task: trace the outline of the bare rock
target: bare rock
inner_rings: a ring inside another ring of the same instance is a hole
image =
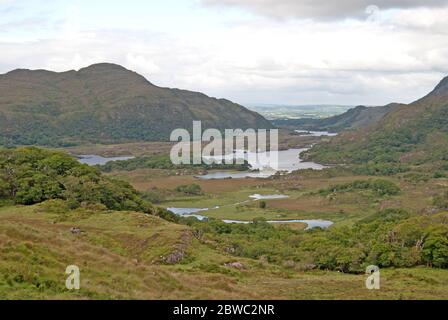
[[[72,227],[70,230],[71,233],[74,234],[79,234],[81,233],[81,229],[77,227]]]
[[[163,261],[168,264],[172,264],[170,265],[176,264],[183,260],[183,259],[186,255],[184,251],[177,250],[165,257],[163,257]]]
[[[287,268],[293,268],[297,265],[296,264],[293,260],[287,260],[283,262],[283,266]]]
[[[239,262],[231,262],[233,263],[228,263],[224,265],[227,267],[231,267],[239,270],[243,270],[247,268],[241,263]]]

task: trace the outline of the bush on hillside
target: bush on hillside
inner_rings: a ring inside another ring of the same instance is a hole
[[[152,205],[141,198],[139,194],[129,183],[104,177],[98,169],[81,164],[71,156],[63,153],[50,151],[32,147],[14,149],[0,149],[0,198],[12,200],[17,204],[30,205],[54,199],[62,199],[67,201],[72,209],[78,207],[83,203],[99,203],[111,210],[132,210],[150,213],[154,210]]]
[[[202,190],[200,186],[197,184],[191,184],[187,185],[183,185],[179,186],[175,189],[175,191],[186,194],[191,195],[200,195],[202,194]]]
[[[328,195],[332,193],[343,192],[351,192],[363,190],[371,190],[379,196],[393,196],[399,194],[401,190],[396,184],[390,181],[382,179],[377,179],[373,180],[357,180],[349,183],[336,185],[329,187],[330,188],[320,190],[319,193],[322,195]]]

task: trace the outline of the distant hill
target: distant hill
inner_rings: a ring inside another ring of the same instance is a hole
[[[203,120],[203,127],[220,129],[233,128],[273,128],[272,124],[258,114],[228,100],[211,98],[201,93],[157,87],[140,75],[117,65],[104,63],[94,65],[80,70],[59,73],[42,70],[15,70],[0,76],[0,144],[41,145],[59,146],[74,145],[88,142],[97,143],[114,143],[140,141],[168,140],[172,130],[178,128],[190,129],[194,120]]]
[[[251,105],[244,105],[249,109],[263,115],[266,119],[271,120],[300,119],[316,119],[329,118],[343,113],[352,108],[354,106],[332,105],[290,105],[268,104],[253,104]]]
[[[340,115],[322,119],[294,119],[274,120],[270,122],[279,127],[291,129],[308,130],[320,131],[339,132],[346,129],[356,129],[368,126],[379,121],[381,118],[395,108],[399,106],[399,104],[388,104],[390,105],[379,107],[371,107],[359,106],[351,109]]]
[[[308,157],[325,163],[353,163],[364,164],[369,163],[373,164],[384,163],[418,165],[429,165],[433,168],[441,168],[448,169],[448,77],[445,77],[433,91],[426,96],[408,105],[398,105],[378,121],[366,128],[345,132],[327,144],[323,144],[314,148],[309,152]]]

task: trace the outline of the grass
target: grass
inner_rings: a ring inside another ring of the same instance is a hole
[[[168,153],[174,144],[170,142],[133,142],[135,143],[115,144],[89,144],[73,147],[63,148],[61,149],[72,154],[80,155],[85,154],[92,154],[99,155],[104,157],[108,157],[127,156],[131,155],[134,156],[151,155],[163,153]]]
[[[271,263],[264,259],[253,259],[234,256],[226,250],[227,242],[220,243],[218,238],[198,237],[194,230],[186,226],[167,222],[156,217],[133,212],[91,211],[87,209],[65,211],[56,203],[27,207],[15,207],[10,203],[2,203],[0,209],[0,299],[448,299],[448,271],[421,267],[409,269],[381,269],[381,291],[365,290],[365,276],[319,270],[305,271],[306,261]],[[325,196],[317,192],[335,185],[370,179],[365,176],[355,176],[342,172],[335,174],[327,171],[317,172],[303,171],[279,178],[265,179],[214,180],[204,181],[196,179],[193,175],[167,170],[142,169],[130,172],[113,172],[108,175],[125,179],[141,191],[148,191],[155,187],[168,195],[160,205],[166,207],[221,208],[207,211],[203,214],[220,219],[252,220],[259,217],[271,220],[300,219],[329,219],[340,225],[348,225],[388,208],[405,208],[413,214],[423,213],[431,209],[433,197],[448,189],[448,180],[443,178],[414,182],[404,176],[386,177],[400,186],[401,192],[397,196],[380,197],[369,191],[338,192]],[[65,289],[65,268],[73,263],[81,268],[81,289],[78,293]],[[205,194],[198,196],[191,196],[174,192],[176,186],[198,183]],[[260,208],[258,201],[251,201],[249,196],[255,194],[286,194],[288,199],[266,200],[266,209]],[[302,232],[305,224],[277,224],[278,229],[286,227]],[[167,257],[181,253],[183,258],[171,264],[167,263]],[[225,265],[236,261],[244,265],[243,271]],[[72,227],[80,228],[81,234],[71,234]]]
[[[261,179],[200,180],[191,175],[175,175],[168,170],[138,170],[131,172],[113,172],[111,175],[127,180],[135,187],[143,192],[155,187],[159,190],[174,190],[176,186],[195,183],[201,186],[205,195],[198,197],[191,197],[183,195],[175,195],[167,198],[160,205],[169,207],[213,208],[220,205],[219,209],[207,211],[206,216],[220,219],[252,220],[256,218],[263,218],[275,220],[290,219],[328,219],[333,221],[337,224],[349,224],[379,211],[389,208],[402,208],[417,213],[429,210],[432,206],[433,197],[447,189],[448,179],[432,179],[416,182],[409,180],[406,176],[384,177],[374,177],[392,181],[400,187],[401,191],[399,195],[394,196],[380,197],[369,191],[342,192],[326,196],[319,195],[318,191],[336,185],[350,183],[354,181],[371,179],[373,177],[347,174],[341,170],[337,173],[324,171],[319,172],[303,171],[279,178]],[[260,209],[257,203],[251,202],[234,205],[249,200],[249,196],[256,193],[261,194],[287,194],[289,199],[266,200],[267,209]]]
[[[174,170],[140,169],[130,172],[113,172],[108,175],[131,182],[137,190],[143,191],[147,191],[154,188],[174,190],[177,186],[181,185],[198,184],[206,193],[213,194],[220,194],[224,192],[228,192],[247,187],[255,187],[264,184],[256,179],[240,179],[218,180],[202,180],[198,179],[193,175],[175,175],[178,173]]]
[[[290,265],[283,267],[272,265],[265,261],[232,257],[219,249],[216,244],[197,240],[188,227],[166,222],[156,217],[130,212],[92,212],[81,210],[70,212],[58,212],[51,206],[40,206],[28,207],[5,207],[0,209],[0,299],[323,299],[413,299],[448,298],[448,271],[423,268],[391,270],[383,270],[381,291],[373,292],[364,289],[365,275],[348,275],[335,272],[315,271],[303,272]],[[65,289],[65,268],[71,264],[79,265],[81,272],[81,290],[76,292]],[[174,265],[167,265],[159,258],[181,248],[187,252],[185,259]],[[225,266],[226,262],[241,262],[245,267],[244,271]],[[72,226],[80,227],[82,233],[78,235],[69,232]]]
[[[318,194],[319,190],[328,188],[334,185],[343,184],[359,180],[366,180],[371,177],[355,176],[340,176],[325,178],[318,176],[299,176],[293,180],[288,176],[277,179],[237,179],[202,181],[191,176],[179,176],[159,178],[159,171],[154,178],[148,171],[144,176],[136,172],[132,172],[127,177],[128,181],[136,187],[142,189],[141,185],[156,187],[160,190],[173,190],[178,185],[195,183],[201,186],[205,195],[197,196],[173,195],[161,203],[163,207],[210,208],[221,207],[208,211],[206,215],[214,218],[225,219],[251,220],[259,217],[278,220],[285,219],[330,219],[338,223],[350,223],[387,208],[404,208],[414,212],[420,212],[431,206],[433,196],[442,192],[446,187],[443,179],[438,179],[436,184],[431,180],[416,185],[399,178],[384,178],[394,181],[403,190],[399,195],[381,197],[368,190],[366,191],[341,192],[326,196]],[[286,199],[264,200],[267,204],[267,209],[260,209],[257,202],[249,201],[252,194],[284,194],[290,197]]]
[[[236,287],[238,276],[229,272],[219,273],[203,271],[211,268],[210,258],[213,258],[213,266],[222,266],[231,259],[196,240],[187,227],[166,222],[158,218],[138,213],[126,212],[114,212],[94,213],[81,211],[69,212],[51,212],[41,207],[7,207],[0,210],[1,235],[0,240],[1,255],[0,268],[0,299],[150,299],[211,298],[215,297],[228,298],[237,298],[239,294],[245,294],[244,289]],[[65,289],[65,267],[74,264],[81,268],[81,291],[71,292]],[[185,261],[175,266],[166,265],[160,257],[181,249],[186,251]],[[83,232],[79,235],[73,235],[69,229],[74,226],[79,227]]]

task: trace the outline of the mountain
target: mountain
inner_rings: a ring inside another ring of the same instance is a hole
[[[319,131],[339,132],[348,129],[356,129],[368,126],[379,121],[381,118],[395,108],[399,106],[399,104],[389,104],[389,105],[378,107],[371,107],[359,106],[351,109],[342,114],[328,118],[318,119],[310,119],[306,118],[302,119],[292,119],[278,120],[270,121],[275,125],[284,128],[293,129]]]
[[[246,129],[251,128],[272,128],[272,124],[258,114],[228,100],[211,98],[201,93],[175,89],[162,88],[154,85],[142,76],[119,65],[102,63],[79,70],[59,73],[42,70],[15,70],[0,76],[0,144],[29,144],[58,146],[65,145],[74,145],[88,142],[97,143],[114,143],[134,141],[168,140],[171,131],[177,128],[191,129],[193,120],[202,120],[204,128],[215,128],[219,129],[234,128]]]
[[[374,164],[383,163],[411,165],[427,165],[432,167],[448,169],[448,77],[445,77],[433,91],[424,97],[408,105],[398,105],[378,121],[366,128],[345,132],[330,142],[313,148],[308,154],[308,158],[312,158],[318,161],[329,163],[354,163],[363,164],[370,163]]]

